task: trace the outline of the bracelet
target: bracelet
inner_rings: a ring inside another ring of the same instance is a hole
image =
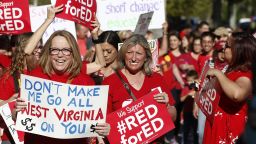
[[[100,43],[99,39],[94,40],[96,39],[92,39],[92,42],[95,44],[100,44],[101,42]]]
[[[163,32],[163,35],[168,35],[168,32]]]

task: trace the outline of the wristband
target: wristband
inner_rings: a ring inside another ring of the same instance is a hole
[[[168,32],[163,32],[163,35],[168,35]]]
[[[96,39],[92,39],[92,42],[95,44],[100,44],[101,42],[100,43],[99,39],[94,40]]]

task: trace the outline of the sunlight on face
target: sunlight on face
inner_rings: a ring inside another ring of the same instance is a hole
[[[65,37],[61,36],[57,36],[52,39],[52,43],[50,51],[51,56],[51,61],[53,68],[54,72],[60,74],[64,74],[70,65],[73,58],[72,56],[72,51],[68,42]],[[68,55],[63,51],[70,51],[71,54],[69,55]],[[54,51],[58,51],[57,55]],[[52,53],[54,52],[54,54]]]

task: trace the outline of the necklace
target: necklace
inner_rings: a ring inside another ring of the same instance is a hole
[[[143,73],[142,71],[141,73],[141,71],[137,73],[134,75],[133,75],[126,71],[128,70],[124,69],[124,73],[127,79],[129,84],[134,88],[137,90],[139,90],[142,86],[144,82],[145,77]]]

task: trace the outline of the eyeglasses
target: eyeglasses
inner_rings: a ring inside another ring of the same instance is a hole
[[[66,56],[70,56],[72,52],[71,48],[65,48],[61,49],[55,48],[50,48],[50,54],[53,55],[58,55],[61,50],[62,54]]]

